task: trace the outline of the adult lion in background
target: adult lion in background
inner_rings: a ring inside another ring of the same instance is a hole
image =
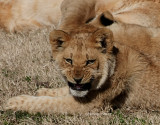
[[[117,32],[115,40],[111,30],[107,28],[97,28],[91,25],[85,25],[71,29],[71,25],[69,30],[54,30],[50,35],[50,41],[55,61],[60,70],[63,77],[68,85],[66,87],[57,89],[50,89],[44,88],[37,91],[37,96],[21,95],[10,99],[5,106],[6,109],[27,111],[30,112],[39,112],[52,113],[56,112],[61,113],[82,113],[87,112],[95,108],[105,107],[107,101],[111,106],[122,107],[132,107],[160,110],[160,72],[160,58],[158,53],[160,48],[158,34],[157,35],[158,29],[155,29],[153,33],[151,29],[139,26],[116,23],[109,26],[124,32]],[[127,40],[132,40],[129,44],[125,44]],[[151,57],[156,56],[156,61]],[[132,42],[134,42],[134,46],[132,46]],[[157,46],[149,46],[155,44]]]
[[[8,31],[20,31],[34,29],[37,27],[39,27],[57,25],[60,18],[61,17],[60,6],[63,0],[0,0],[0,26],[7,30]]]
[[[0,26],[4,28],[9,31],[18,31],[28,29],[35,29],[36,27],[51,26],[56,26],[56,27],[64,21],[64,17],[63,16],[61,20],[61,15],[63,15],[64,15],[63,12],[67,11],[68,14],[73,14],[72,19],[74,15],[75,16],[85,15],[86,19],[85,23],[93,18],[95,18],[102,13],[106,11],[109,11],[113,16],[115,20],[116,21],[123,22],[129,24],[137,24],[142,26],[151,27],[159,27],[160,25],[160,1],[158,0],[103,0],[0,0]],[[81,10],[81,13],[77,12],[77,11]],[[62,10],[62,14],[61,14],[61,10]],[[78,22],[81,23],[83,22]]]

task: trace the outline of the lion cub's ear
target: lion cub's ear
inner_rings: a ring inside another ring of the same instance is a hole
[[[50,34],[50,42],[52,46],[52,50],[55,51],[62,51],[66,44],[67,44],[67,40],[68,42],[70,38],[68,33],[65,32],[61,30],[53,30]]]
[[[97,48],[103,53],[108,53],[106,52],[111,53],[112,52],[113,44],[113,35],[112,31],[106,28],[104,28],[97,30],[93,35],[94,40],[96,43],[96,48]]]

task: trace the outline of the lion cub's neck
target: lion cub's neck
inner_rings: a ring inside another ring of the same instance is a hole
[[[148,64],[146,59],[137,51],[123,44],[116,42],[114,42],[114,45],[119,51],[116,57],[116,64],[115,68],[114,73],[105,83],[101,88],[102,89],[97,90],[97,92],[95,92],[96,99],[103,100],[112,101],[116,97],[128,89],[130,89],[130,85],[132,85],[136,83],[140,78],[141,80],[141,74],[146,68]],[[127,87],[129,88],[126,88]]]

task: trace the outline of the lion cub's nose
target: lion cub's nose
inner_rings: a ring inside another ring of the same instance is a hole
[[[80,84],[82,80],[82,78],[77,78],[79,79],[75,78],[74,79],[77,84]]]

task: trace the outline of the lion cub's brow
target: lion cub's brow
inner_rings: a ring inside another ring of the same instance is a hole
[[[80,54],[82,50],[84,54],[84,50],[85,52],[89,46],[90,48],[90,45],[94,43],[90,42],[92,41],[92,38],[93,34],[91,33],[75,33],[77,34],[73,34],[71,38],[70,45],[73,46],[71,47],[75,49],[76,47],[76,52],[77,50]]]
[[[92,34],[93,33],[75,33],[77,34],[73,34],[72,37],[73,39],[78,41],[81,40],[86,40],[90,38]]]
[[[73,62],[73,65],[86,65],[87,60],[93,60],[97,58],[96,55],[97,55],[96,52],[93,52],[93,48],[91,47],[86,46],[89,45],[85,43],[87,42],[83,42],[83,38],[82,40],[76,41],[75,40],[73,45],[71,42],[72,48],[71,46],[66,50],[69,51],[69,52],[65,54],[65,57],[70,58],[71,58]]]

